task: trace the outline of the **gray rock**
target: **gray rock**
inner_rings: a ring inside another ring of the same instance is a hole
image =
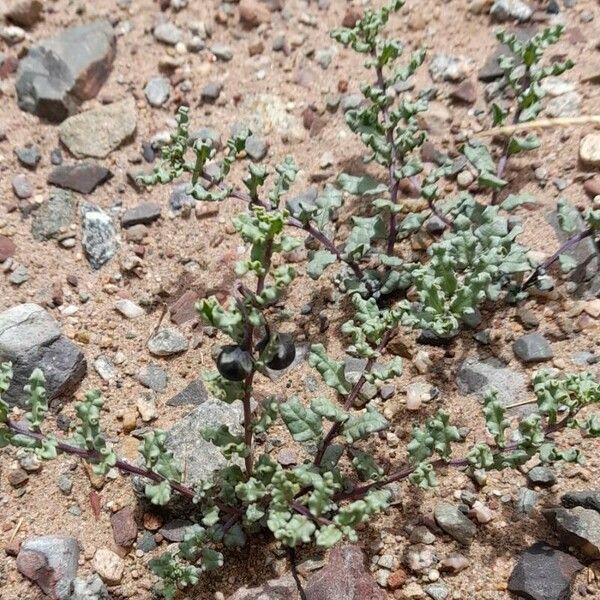
[[[85,254],[89,262],[93,269],[98,270],[116,254],[119,244],[115,227],[109,215],[100,208],[90,204],[84,203],[81,210],[82,244]]]
[[[547,115],[554,118],[565,117],[572,117],[580,115],[581,109],[582,97],[580,93],[574,91],[569,93],[553,98],[547,103],[545,110]]]
[[[600,255],[597,250],[594,242],[591,237],[587,237],[565,252],[563,254],[574,260],[577,266],[569,275],[569,279],[577,284],[577,291],[578,295],[582,295],[588,292],[600,291]],[[584,230],[586,226],[583,220],[574,206],[567,202],[573,215],[576,215],[576,229],[572,232],[565,232],[560,227],[557,212],[552,212],[547,217],[547,221],[551,224],[554,229],[558,244],[560,245],[577,232]]]
[[[196,140],[201,140],[204,142],[210,142],[212,145],[212,147],[218,150],[222,147],[221,135],[220,135],[219,131],[211,127],[202,127],[202,128],[195,130],[191,132],[189,138],[191,144]]]
[[[445,600],[449,595],[450,591],[448,585],[443,582],[436,582],[423,587],[424,591],[434,600]]]
[[[490,14],[495,21],[502,22],[515,19],[521,22],[524,22],[530,19],[533,13],[532,9],[526,4],[520,0],[496,0],[490,10]]]
[[[149,104],[154,107],[162,107],[168,100],[171,93],[171,86],[169,80],[163,77],[154,77],[148,81],[144,89],[145,96]]]
[[[186,351],[188,348],[188,341],[179,331],[173,328],[162,328],[151,337],[148,341],[147,346],[150,353],[156,356],[166,357]]]
[[[260,161],[266,156],[268,149],[268,144],[266,140],[257,134],[253,134],[248,137],[245,144],[245,148],[246,152],[251,159],[256,161]]]
[[[137,206],[126,211],[122,218],[122,224],[125,228],[140,224],[149,224],[160,218],[161,214],[161,206],[158,204],[149,202],[145,202]]]
[[[75,113],[79,104],[85,100],[95,97],[110,73],[116,50],[115,35],[109,22],[105,20],[98,20],[88,24],[71,27],[63,31],[59,36],[43,40],[33,47],[19,63],[16,78],[16,89],[20,108],[53,122],[61,122],[69,115]]]
[[[222,91],[224,86],[221,82],[209,82],[203,86],[200,93],[201,99],[205,102],[211,103],[216,101],[219,97]]]
[[[220,44],[215,45],[211,46],[210,50],[215,57],[219,60],[226,62],[230,61],[233,57],[233,50],[228,46]]]
[[[565,508],[572,508],[578,506],[588,509],[594,510],[600,513],[600,490],[592,490],[588,491],[582,491],[568,492],[561,497],[561,502]]]
[[[111,600],[107,589],[101,578],[96,573],[87,577],[79,577],[74,580],[73,585],[73,592],[70,600]]]
[[[455,506],[448,503],[443,502],[436,505],[434,509],[434,516],[437,523],[443,530],[458,542],[466,546],[470,545],[476,533],[476,525],[471,521]]]
[[[518,519],[529,515],[533,510],[537,501],[539,496],[537,492],[525,487],[521,487],[519,490],[517,500],[516,510]]]
[[[472,357],[467,359],[461,364],[457,376],[457,383],[461,393],[475,393],[482,398],[489,388],[495,388],[498,392],[498,398],[505,406],[514,403],[526,392],[527,382],[523,375],[509,368],[498,359],[493,358],[482,360]]]
[[[444,81],[459,82],[465,79],[474,65],[474,61],[469,58],[461,56],[452,56],[444,54],[435,54],[429,66],[429,71],[431,78],[434,82]]]
[[[502,77],[503,71],[499,65],[499,60],[502,55],[509,56],[515,56],[507,45],[500,45],[488,58],[478,74],[479,81],[489,82]],[[529,28],[525,29],[518,29],[514,31],[519,41],[524,42],[528,41],[536,32],[535,28]],[[501,88],[497,90],[498,93],[503,88]]]
[[[167,401],[166,405],[171,406],[198,405],[203,403],[209,398],[208,393],[201,379],[195,379],[177,394]]]
[[[88,194],[94,191],[96,187],[108,181],[113,175],[110,170],[100,165],[88,162],[57,166],[50,174],[47,182],[58,187],[75,191],[84,194]]]
[[[13,177],[11,184],[14,192],[18,199],[25,199],[30,198],[33,194],[33,187],[30,181],[25,174],[18,174]]]
[[[248,115],[248,120],[245,126],[249,128],[255,133],[264,135],[265,137],[276,134],[289,141],[304,139],[304,128],[300,118],[288,112],[285,99],[281,96],[274,94],[256,94],[254,95],[246,95],[240,107],[240,114]]]
[[[57,600],[70,600],[74,581],[77,575],[79,555],[79,548],[77,540],[71,537],[49,536],[29,538],[23,542],[16,560],[17,568],[22,574],[36,583],[42,590],[46,594]]]
[[[174,46],[183,39],[183,33],[176,25],[170,22],[166,22],[158,25],[154,28],[153,35],[156,40],[167,45]]]
[[[269,580],[259,587],[249,587],[245,586],[240,588],[232,595],[228,596],[227,600],[300,600],[300,598],[296,584],[291,573],[287,573],[276,579]]]
[[[344,113],[357,108],[360,106],[363,100],[363,96],[359,94],[347,94],[342,97],[341,102],[341,108]]]
[[[133,139],[137,124],[137,112],[134,99],[131,97],[96,109],[86,111],[68,118],[62,123],[59,129],[59,139],[76,158],[92,157],[97,158],[104,158],[127,142]]]
[[[137,377],[138,381],[144,386],[154,391],[159,392],[164,391],[167,386],[168,380],[167,372],[158,365],[149,364],[142,367],[139,371]]]
[[[543,516],[555,527],[558,537],[563,543],[576,548],[586,557],[595,560],[600,558],[600,512],[578,506],[569,509],[559,508],[546,511]]]
[[[584,567],[573,557],[543,542],[538,542],[529,547],[521,556],[512,572],[508,582],[508,590],[519,597],[529,600],[569,600],[571,596],[571,588],[573,576]]]
[[[183,184],[179,184],[173,187],[170,194],[169,198],[169,202],[171,209],[175,211],[180,210],[185,206],[193,206],[196,202],[194,198],[190,195],[185,192],[188,190],[188,184],[184,183]]]
[[[9,277],[9,282],[14,285],[17,286],[21,285],[26,282],[29,278],[29,272],[26,266],[22,265],[18,265],[12,272]]]
[[[241,433],[242,427],[243,410],[240,402],[228,404],[210,396],[206,401],[201,404],[185,417],[175,424],[168,434],[166,441],[167,448],[171,450],[179,464],[186,464],[186,477],[189,484],[193,484],[210,478],[213,472],[226,466],[228,462],[218,448],[211,443],[204,440],[202,436],[202,430],[208,427],[218,427],[225,423],[233,434]]]
[[[15,153],[20,164],[32,170],[35,170],[41,159],[41,154],[38,147],[35,145],[28,145],[23,147],[15,149]]]
[[[111,360],[107,356],[103,355],[99,355],[93,362],[94,368],[98,374],[105,382],[109,383],[113,381],[117,378],[117,371],[114,366]]]
[[[192,522],[186,519],[174,519],[174,520],[167,522],[164,526],[159,529],[159,533],[166,539],[171,542],[179,542],[183,541],[188,528],[192,526]]]
[[[512,346],[514,354],[524,363],[536,363],[551,360],[554,356],[553,351],[549,343],[543,335],[536,333],[532,333],[523,335],[514,341]]]
[[[547,467],[542,466],[538,466],[531,469],[527,474],[527,478],[529,482],[533,485],[537,485],[541,487],[549,487],[553,485],[556,481],[556,477],[551,469]]]
[[[157,544],[152,533],[145,531],[141,536],[137,543],[137,549],[145,553],[151,552],[153,550],[157,547]]]
[[[18,404],[22,406],[26,396],[23,390],[32,371],[38,366],[45,374],[47,397],[51,400],[69,395],[77,386],[84,376],[87,368],[85,359],[78,347],[61,335],[59,325],[48,312],[37,304],[19,304],[0,314],[0,362],[9,361],[13,363],[13,379],[10,387],[3,395],[3,399],[11,405]]]
[[[38,210],[34,213],[31,226],[31,231],[35,240],[42,241],[55,238],[60,234],[65,232],[74,220],[76,212],[76,202],[72,194],[67,191],[57,190],[53,190],[50,195],[49,199],[42,204]]]
[[[385,600],[386,594],[379,587],[370,572],[364,566],[364,556],[359,546],[349,544],[336,547],[329,553],[327,565],[320,571],[311,576],[305,587],[306,596],[312,600],[361,600],[365,599],[374,600]]]

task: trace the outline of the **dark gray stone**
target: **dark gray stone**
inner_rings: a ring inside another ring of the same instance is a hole
[[[600,293],[600,255],[592,237],[586,237],[563,254],[572,259],[577,266],[569,274],[569,280],[577,284],[577,295],[583,295],[589,292],[592,296]],[[585,229],[586,225],[576,208],[571,204],[567,202],[568,206],[576,217],[576,223],[575,230],[571,232],[565,232],[560,227],[557,213],[553,212],[547,215],[547,220],[554,229],[558,244],[562,244],[576,233]]]
[[[569,492],[563,495],[561,499],[562,505],[567,508],[572,508],[578,506],[600,512],[600,490],[590,490],[588,491],[579,491]]]
[[[188,528],[192,526],[192,522],[186,519],[174,519],[174,520],[167,522],[163,527],[159,529],[159,533],[166,539],[171,542],[179,542],[183,541]]]
[[[25,576],[35,582],[42,590],[46,594],[57,600],[70,600],[74,581],[77,575],[79,555],[79,548],[77,540],[71,537],[45,536],[26,539],[21,546],[16,562],[18,570]]]
[[[84,356],[77,346],[61,335],[58,323],[41,307],[35,304],[20,304],[0,313],[0,362],[11,361],[13,366],[13,379],[10,387],[3,395],[3,399],[12,405],[23,405],[26,396],[23,388],[27,383],[32,371],[37,367],[41,369],[46,379],[46,392],[49,400],[67,396],[74,390],[85,375],[87,366]]]
[[[543,542],[538,542],[529,547],[521,556],[512,572],[508,582],[508,590],[519,597],[529,600],[569,600],[571,596],[571,586],[574,575],[584,567],[573,557],[566,553]]]
[[[137,378],[142,385],[154,391],[159,392],[164,391],[167,386],[168,378],[167,372],[158,365],[149,364],[142,367],[138,373]]]
[[[151,552],[153,550],[157,547],[157,544],[152,533],[145,531],[141,536],[137,543],[137,549],[145,553]]]
[[[200,95],[202,100],[209,103],[215,102],[219,97],[222,91],[224,86],[221,82],[209,82],[202,87]]]
[[[551,360],[554,356],[553,351],[549,343],[543,335],[536,333],[532,333],[521,336],[513,342],[512,348],[516,356],[524,363],[537,363]]]
[[[82,245],[86,256],[93,269],[98,270],[115,255],[119,244],[115,227],[109,215],[100,208],[96,206],[86,203],[81,208]]]
[[[20,164],[32,170],[35,170],[41,159],[41,154],[38,147],[34,145],[28,145],[23,147],[15,149],[15,153]]]
[[[48,178],[48,183],[63,188],[75,191],[84,194],[88,194],[94,191],[100,185],[111,179],[113,175],[110,170],[98,164],[87,162],[74,164],[57,166],[50,174]]]
[[[171,209],[175,211],[180,210],[185,206],[193,206],[195,203],[195,199],[190,195],[185,192],[188,188],[188,184],[184,183],[183,184],[179,184],[173,187],[170,194],[169,201]]]
[[[20,108],[53,122],[59,122],[75,112],[81,102],[95,97],[110,73],[116,50],[115,35],[109,22],[105,20],[98,20],[88,24],[71,27],[63,31],[59,36],[43,40],[36,44],[19,63],[16,78],[16,89]]]
[[[150,79],[144,89],[145,96],[149,104],[154,107],[162,107],[168,100],[171,93],[171,86],[169,80],[163,77],[155,77]]]
[[[516,508],[517,518],[522,518],[529,515],[533,510],[537,501],[539,496],[537,492],[525,487],[519,489]]]
[[[448,503],[443,502],[436,505],[434,509],[434,516],[437,523],[443,530],[458,542],[466,546],[470,545],[476,533],[476,525],[470,520],[455,506]]]
[[[54,190],[47,201],[42,204],[34,213],[31,225],[31,231],[35,240],[42,241],[55,238],[69,227],[74,220],[76,212],[76,201],[71,193],[67,191],[58,190]]]
[[[546,511],[543,516],[555,527],[558,537],[563,543],[576,548],[586,557],[595,560],[600,558],[600,512],[578,506],[569,509],[559,508]]]
[[[208,399],[208,393],[201,379],[195,379],[177,394],[167,401],[167,406],[200,405]]]
[[[151,354],[158,356],[165,357],[177,354],[188,350],[188,341],[182,333],[173,328],[161,328],[148,340],[147,346]]]
[[[137,206],[126,211],[122,218],[122,225],[127,228],[139,224],[149,224],[160,218],[161,214],[161,206],[158,204],[149,202],[145,202]]]
[[[549,467],[542,466],[538,466],[531,469],[527,474],[527,478],[529,482],[533,485],[537,485],[541,487],[549,487],[553,485],[556,481],[556,477],[553,472]]]

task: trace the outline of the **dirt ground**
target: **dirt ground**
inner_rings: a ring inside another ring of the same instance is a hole
[[[359,57],[335,44],[328,36],[329,29],[340,24],[351,2],[332,0],[324,11],[314,2],[286,0],[284,12],[272,12],[272,24],[248,31],[239,25],[236,4],[230,5],[231,18],[217,0],[191,0],[181,12],[161,12],[157,3],[149,0],[115,1],[77,2],[54,0],[46,3],[43,21],[29,32],[26,42],[0,50],[19,55],[38,39],[59,33],[66,26],[106,16],[126,34],[119,36],[113,71],[97,97],[83,105],[87,109],[131,94],[137,99],[138,117],[136,140],[102,161],[116,176],[87,198],[104,209],[133,207],[145,200],[161,203],[164,216],[150,228],[138,277],[121,273],[120,262],[133,251],[123,232],[120,253],[99,271],[92,271],[78,243],[70,250],[54,242],[33,241],[29,216],[24,216],[10,186],[13,175],[24,172],[12,150],[32,142],[39,146],[43,159],[35,172],[25,172],[35,187],[33,203],[47,198],[51,150],[59,146],[57,127],[17,108],[13,74],[0,82],[0,128],[7,136],[0,143],[0,233],[11,237],[17,245],[15,260],[29,268],[29,280],[17,288],[9,283],[7,274],[0,273],[0,310],[24,302],[44,302],[55,283],[63,289],[64,305],[51,311],[68,337],[80,345],[88,360],[88,374],[76,397],[89,387],[101,388],[105,397],[104,426],[120,453],[131,458],[138,441],[123,432],[123,414],[136,410],[136,399],[145,392],[134,376],[142,365],[159,362],[169,372],[168,388],[158,396],[159,417],[152,425],[166,430],[188,410],[164,405],[212,362],[210,338],[172,360],[151,358],[145,344],[160,319],[160,298],[175,290],[186,276],[205,288],[226,286],[235,261],[244,250],[230,228],[230,218],[241,206],[231,199],[215,207],[215,215],[182,217],[169,214],[167,186],[137,191],[127,181],[126,172],[151,167],[141,163],[141,143],[171,128],[179,97],[191,103],[192,128],[210,125],[226,136],[234,123],[249,118],[252,97],[259,94],[277,95],[290,115],[301,125],[303,110],[313,105],[323,117],[324,128],[312,138],[307,130],[287,141],[275,131],[268,136],[271,163],[292,153],[301,169],[294,189],[300,191],[325,172],[331,175],[359,162],[363,148],[344,125],[342,112],[325,112],[325,99],[347,81],[349,92],[356,93],[366,76]],[[410,528],[426,517],[440,498],[454,498],[454,490],[471,489],[495,513],[491,523],[481,526],[470,549],[461,549],[446,536],[439,535],[434,547],[438,558],[458,550],[468,558],[471,566],[457,575],[443,576],[453,599],[507,600],[506,582],[520,552],[536,540],[555,540],[539,509],[555,504],[566,490],[598,488],[600,445],[584,439],[580,445],[589,460],[586,466],[557,465],[558,484],[540,492],[540,500],[531,516],[519,521],[513,516],[517,490],[526,480],[519,472],[492,473],[481,490],[460,473],[446,473],[436,491],[423,494],[405,484],[401,502],[365,532],[363,544],[368,558],[385,552],[402,558]],[[122,507],[136,505],[127,479],[120,475],[95,492],[82,464],[68,456],[45,464],[22,489],[11,488],[4,474],[16,458],[16,451],[5,451],[0,460],[0,543],[50,533],[70,534],[80,540],[83,549],[79,575],[91,572],[91,559],[97,547],[115,548],[109,514]],[[497,45],[488,14],[471,15],[464,0],[409,0],[402,17],[394,18],[391,29],[412,50],[425,43],[433,56],[436,52],[473,57],[477,100],[473,108],[448,101],[453,84],[440,82],[438,100],[450,108],[452,122],[443,133],[430,136],[437,147],[455,153],[463,132],[475,132],[489,125],[483,85],[475,74]],[[508,176],[538,199],[537,207],[518,209],[525,224],[524,243],[549,255],[558,245],[545,216],[562,194],[579,207],[589,203],[581,185],[586,174],[577,164],[579,140],[590,128],[581,127],[541,133],[542,149],[515,164]],[[404,447],[412,424],[442,404],[459,424],[482,430],[478,400],[460,395],[455,382],[457,369],[463,357],[496,355],[509,360],[511,368],[531,374],[534,370],[519,364],[508,347],[513,337],[523,331],[511,307],[484,308],[484,322],[501,334],[500,343],[482,348],[466,332],[448,349],[426,348],[436,368],[421,376],[410,360],[396,385],[400,402],[407,383],[422,379],[441,389],[440,397],[419,414],[397,411],[392,428]],[[565,76],[582,96],[581,115],[600,112],[600,85],[582,81],[600,60],[600,6],[597,0],[579,0],[574,7],[559,12],[569,31],[549,55],[569,55],[578,65]],[[325,301],[333,287],[325,278],[316,284],[304,276],[295,283],[285,308],[294,316],[307,301],[316,304],[312,318],[293,316],[284,327],[297,336],[324,342],[332,354],[341,354],[344,343],[338,328],[347,317]],[[258,584],[287,570],[285,558],[277,557],[268,543],[258,541],[182,598],[205,600],[219,590],[227,596],[241,586]],[[540,331],[552,340],[555,366],[566,371],[580,370],[570,359],[575,351],[600,349],[598,320],[572,336],[562,334],[558,321],[574,304],[561,286],[553,299],[531,299],[525,304],[541,317]],[[202,20],[213,29],[210,44],[225,43],[235,52],[231,62],[216,62],[208,50],[178,55],[152,38],[153,25],[166,18],[180,26],[189,40],[189,24]],[[166,548],[166,541],[150,554],[128,553],[123,581],[110,591],[114,598],[149,599],[155,582],[144,564]],[[172,79],[189,80],[191,92],[174,88],[170,100],[163,108],[150,108],[142,90],[166,54],[178,58],[182,64]],[[0,555],[0,599],[33,600],[41,597],[39,590],[19,575],[13,558]],[[308,397],[303,383],[311,369],[306,365],[275,384],[275,393]],[[104,384],[91,365],[100,353],[118,362],[119,386]],[[114,311],[115,299],[128,297],[148,308],[147,316],[130,322]],[[600,585],[586,568],[577,578],[574,597],[600,598]],[[199,89],[214,79],[224,82],[223,92],[215,105],[199,105]],[[272,51],[273,38],[282,31],[293,45],[289,54]],[[335,47],[331,64],[325,71],[315,60],[315,50]],[[532,162],[547,169],[549,184],[542,190],[533,177]],[[56,479],[68,471],[75,481],[69,497],[60,492]],[[320,333],[314,315],[324,309],[332,324],[325,334]],[[433,85],[425,67],[415,81],[417,89]],[[403,450],[392,449],[383,463],[403,462]],[[299,561],[321,557],[317,549],[300,550]],[[324,170],[319,166],[324,153],[332,153],[334,167]],[[89,494],[98,493],[102,510],[95,517]],[[571,183],[562,193],[550,182],[558,177]],[[265,50],[252,57],[248,49],[262,39]],[[258,392],[273,391],[273,385],[261,382]],[[67,276],[77,276],[77,289],[67,283]],[[587,10],[596,17],[588,22],[580,18]],[[80,302],[80,291],[89,293],[89,302]],[[180,327],[192,339],[190,322]],[[529,2],[544,14],[545,3]],[[72,404],[61,409],[72,418]]]

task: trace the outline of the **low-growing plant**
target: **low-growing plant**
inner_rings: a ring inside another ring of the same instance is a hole
[[[396,86],[412,77],[425,60],[425,50],[416,51],[400,65],[404,45],[383,35],[390,16],[402,8],[404,0],[394,0],[379,10],[367,10],[355,26],[332,31],[333,38],[363,55],[374,82],[361,85],[364,102],[344,115],[348,125],[366,147],[365,163],[374,163],[371,174],[339,174],[336,186],[327,184],[314,200],[300,199],[291,192],[298,169],[289,157],[272,169],[248,163],[241,190],[230,183],[234,163],[243,156],[248,130],[231,138],[220,155],[209,140],[190,138],[188,108],[179,109],[172,142],[162,149],[162,165],[140,180],[149,186],[187,179],[187,192],[198,202],[235,199],[244,203],[232,224],[249,251],[235,266],[237,279],[226,299],[204,298],[196,305],[200,316],[224,338],[215,355],[215,370],[202,375],[210,392],[224,403],[242,403],[242,428],[207,427],[202,436],[220,449],[228,464],[206,481],[186,483],[161,430],[144,433],[137,464],[119,459],[101,429],[102,396],[90,391],[75,409],[80,423],[68,441],[43,430],[47,407],[42,372],[35,370],[27,387],[28,411],[23,415],[0,400],[0,446],[24,447],[47,460],[62,452],[82,457],[101,475],[113,468],[146,479],[144,493],[151,504],[165,506],[175,493],[194,503],[191,526],[177,549],[151,561],[150,568],[162,578],[164,598],[173,598],[177,590],[197,583],[202,572],[222,566],[225,548],[244,546],[250,536],[267,531],[280,544],[292,550],[303,543],[331,547],[343,539],[356,540],[361,526],[391,505],[395,482],[406,480],[424,489],[436,485],[438,473],[451,466],[467,473],[520,467],[534,457],[543,462],[584,460],[577,445],[560,447],[555,434],[566,428],[578,429],[586,436],[600,437],[600,419],[588,407],[600,404],[600,386],[588,373],[560,377],[549,371],[537,371],[532,380],[534,412],[528,416],[511,418],[494,390],[489,390],[482,405],[486,434],[464,436],[442,408],[415,427],[397,465],[391,465],[374,440],[390,426],[378,401],[364,391],[367,384],[379,386],[402,374],[401,359],[389,357],[385,349],[398,328],[423,329],[448,337],[486,300],[497,300],[506,289],[512,299],[519,299],[530,285],[543,283],[546,270],[557,258],[533,266],[526,248],[517,241],[522,229],[510,221],[507,213],[531,199],[514,193],[500,199],[499,191],[508,184],[502,177],[509,157],[540,145],[533,136],[509,136],[497,165],[486,145],[469,139],[462,153],[478,174],[479,187],[492,192],[487,201],[466,192],[451,200],[441,198],[438,181],[456,174],[451,163],[425,171],[417,155],[427,136],[418,115],[427,110],[426,95],[396,94]],[[304,233],[310,253],[305,273],[315,280],[327,273],[338,286],[351,315],[340,329],[347,340],[346,353],[364,362],[359,378],[349,380],[342,355],[334,358],[322,344],[311,344],[307,361],[320,374],[330,393],[307,398],[281,398],[261,393],[257,382],[292,366],[297,357],[294,339],[282,330],[279,309],[298,275],[286,257],[303,242],[293,234]],[[560,37],[561,28],[550,28],[524,43],[505,33],[499,36],[515,56],[502,59],[504,81],[515,93],[514,122],[533,120],[540,110],[541,80],[570,68],[570,62],[540,68],[543,50]],[[258,441],[275,426],[283,426],[304,454],[298,466],[282,467]],[[357,196],[363,200],[344,241],[336,221],[345,200]],[[407,183],[421,199],[421,211],[402,205],[401,186]],[[586,214],[590,233],[577,232],[578,240],[600,228],[598,211]],[[10,386],[11,365],[0,368],[0,393]],[[575,216],[561,206],[560,219],[565,230],[573,229]],[[509,114],[495,104],[493,125],[502,126]],[[423,225],[436,219],[436,237],[424,236]]]

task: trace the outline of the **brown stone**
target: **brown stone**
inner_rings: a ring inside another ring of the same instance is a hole
[[[596,196],[600,195],[600,178],[594,176],[594,178],[586,180],[583,185],[584,190],[590,198],[594,198]]]
[[[249,28],[253,28],[264,23],[270,23],[271,17],[269,10],[265,5],[260,3],[255,0],[241,0],[239,7],[240,22],[245,26]]]
[[[0,262],[3,262],[14,255],[16,250],[16,246],[14,242],[9,238],[3,235],[0,235]]]
[[[111,524],[113,531],[113,537],[116,544],[121,547],[131,547],[137,538],[137,527],[132,508],[126,507],[111,515]]]
[[[156,531],[162,527],[163,521],[161,517],[157,514],[153,512],[146,512],[143,516],[143,525],[146,530],[152,531]]]
[[[11,469],[8,473],[7,478],[11,486],[16,488],[26,484],[29,478],[28,474],[24,470],[20,468]]]
[[[468,80],[465,80],[456,87],[451,93],[451,97],[455,100],[462,103],[469,104],[475,104],[477,97],[476,88],[472,81]]]
[[[413,351],[409,345],[408,341],[399,329],[394,336],[390,340],[387,345],[387,349],[394,355],[402,357],[406,359],[411,359],[413,356]]]
[[[400,568],[390,574],[387,583],[388,589],[395,590],[402,587],[408,578],[408,575],[404,569]]]
[[[356,24],[362,17],[363,14],[361,9],[358,7],[350,7],[346,12],[343,18],[342,22],[342,26],[348,28],[353,28]]]

